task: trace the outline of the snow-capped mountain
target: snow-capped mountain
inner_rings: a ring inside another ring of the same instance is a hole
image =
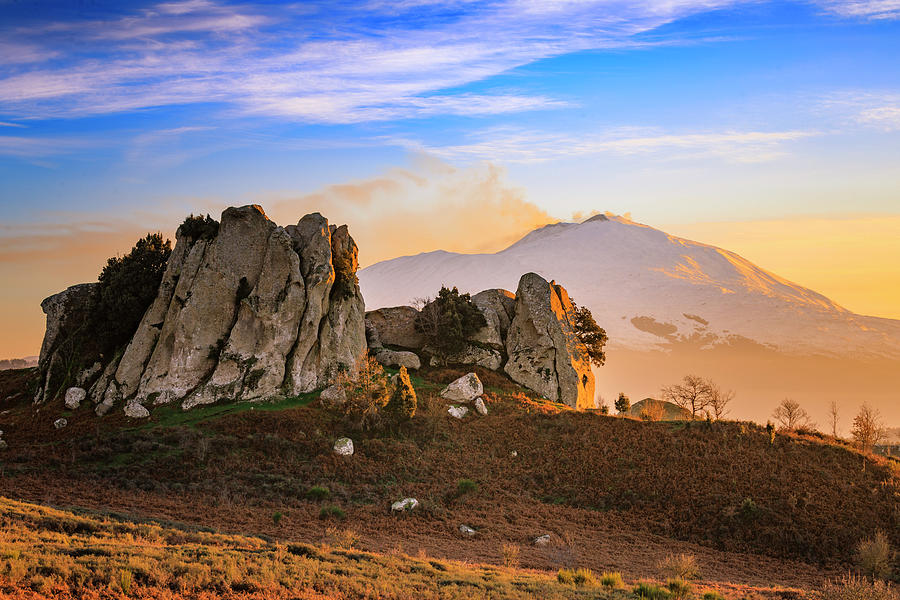
[[[724,345],[762,345],[788,354],[890,358],[900,358],[900,321],[853,314],[822,295],[777,276],[726,250],[680,238],[616,215],[599,215],[581,223],[560,223],[539,228],[506,249],[494,254],[461,254],[437,251],[380,262],[361,271],[359,277],[367,309],[413,303],[414,299],[433,296],[442,284],[473,293],[495,286],[515,291],[519,276],[530,270],[564,285],[577,303],[589,307],[598,323],[608,331],[611,348],[646,350],[672,348],[684,343],[695,349]]]

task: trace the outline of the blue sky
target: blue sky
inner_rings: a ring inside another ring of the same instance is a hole
[[[900,218],[900,0],[812,0],[805,2],[674,0],[655,2],[517,0],[493,2],[411,0],[347,2],[33,2],[0,0],[0,269],[7,278],[27,272],[36,282],[17,302],[39,302],[39,296],[98,271],[104,253],[120,251],[124,237],[142,229],[172,230],[182,214],[257,201],[283,221],[297,220],[300,210],[318,209],[359,229],[393,210],[432,220],[452,210],[470,210],[474,219],[501,221],[495,239],[459,241],[460,232],[380,247],[377,227],[363,254],[363,262],[440,247],[462,250],[494,249],[541,221],[610,210],[677,233],[679,225],[808,219]],[[864,310],[886,315],[894,296]],[[87,235],[97,242],[88,251],[71,241]],[[748,258],[776,261],[750,246],[733,250],[759,253]],[[778,264],[791,277],[791,263]]]

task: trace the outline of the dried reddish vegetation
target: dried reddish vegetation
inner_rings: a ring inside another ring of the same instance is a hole
[[[206,407],[183,415],[168,406],[155,411],[150,423],[127,423],[119,411],[99,420],[85,407],[68,416],[69,426],[57,432],[51,425],[64,409],[53,404],[35,412],[26,402],[0,417],[10,447],[3,455],[2,495],[17,499],[110,510],[292,540],[318,541],[331,523],[318,518],[322,506],[339,505],[347,516],[339,525],[357,530],[362,548],[375,551],[423,549],[430,556],[500,563],[503,543],[520,544],[522,566],[549,569],[574,566],[619,570],[632,579],[655,574],[657,560],[674,551],[695,553],[705,579],[760,585],[820,586],[824,575],[844,566],[858,540],[882,529],[900,547],[900,482],[896,468],[883,461],[864,465],[858,453],[817,440],[778,435],[773,445],[760,427],[736,423],[649,423],[570,411],[523,394],[504,378],[483,372],[490,415],[458,421],[448,417],[436,391],[462,372],[442,368],[414,381],[419,393],[419,412],[398,434],[352,434],[358,452],[350,459],[331,453],[334,438],[348,433],[335,415],[301,399],[281,410]],[[402,520],[388,514],[389,503],[408,495],[423,503],[417,512]],[[329,498],[313,501],[305,497],[313,484],[329,488]],[[549,532],[555,541],[547,549],[530,546],[531,538]],[[456,483],[462,478],[478,482],[478,490],[459,496]],[[475,538],[464,538],[456,531],[461,522],[479,530]]]

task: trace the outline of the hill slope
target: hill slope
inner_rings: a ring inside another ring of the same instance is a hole
[[[212,405],[185,412],[170,406],[156,407],[149,421],[137,425],[118,413],[98,420],[88,407],[66,413],[60,400],[36,409],[25,399],[0,416],[0,425],[10,446],[3,454],[3,495],[13,499],[106,510],[297,541],[319,541],[327,527],[353,528],[364,550],[385,552],[398,547],[442,558],[499,564],[504,544],[517,544],[524,567],[554,570],[567,565],[621,571],[631,580],[657,575],[657,562],[673,551],[696,554],[705,579],[743,584],[814,588],[850,560],[855,542],[881,528],[900,545],[900,484],[896,467],[883,460],[862,470],[862,457],[856,452],[817,440],[778,434],[773,444],[763,428],[741,423],[649,423],[575,411],[531,397],[498,375],[483,371],[489,415],[458,421],[449,417],[436,392],[462,372],[432,369],[414,380],[420,400],[416,418],[396,432],[352,433],[338,415],[319,406],[314,394],[273,403]],[[408,495],[420,499],[421,508],[404,520],[389,514],[389,504]],[[348,459],[332,453],[333,440],[349,433],[355,440],[356,454]],[[322,520],[320,510],[335,505],[347,515],[344,520]],[[532,538],[549,533],[554,543],[547,547],[532,546]],[[458,532],[460,523],[476,528],[477,535],[469,539]],[[461,493],[457,481],[474,480],[476,489]],[[63,413],[69,426],[57,431],[51,423]],[[325,498],[310,496],[312,486],[326,486]]]
[[[861,357],[900,358],[900,321],[855,315],[820,294],[770,273],[732,252],[666,234],[662,231],[613,215],[599,215],[582,223],[558,223],[535,230],[508,248],[495,254],[460,254],[438,251],[381,262],[360,271],[359,278],[367,309],[411,303],[412,299],[434,295],[443,283],[471,293],[496,286],[514,290],[519,277],[528,270],[563,283],[577,302],[588,307],[610,336],[610,347],[640,350],[669,348],[680,344],[700,348],[718,345],[760,344],[786,353]]]

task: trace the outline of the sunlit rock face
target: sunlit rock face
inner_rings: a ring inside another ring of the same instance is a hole
[[[513,380],[551,400],[579,408],[594,408],[594,379],[587,350],[579,340],[574,328],[574,308],[565,289],[554,282],[548,282],[534,272],[521,276],[517,290],[515,316],[510,324],[506,342],[508,360],[504,369]]]
[[[209,239],[193,239],[179,231],[158,292],[120,358],[109,362],[88,391],[100,414],[121,403],[149,405],[178,401],[186,408],[223,400],[252,400],[311,391],[329,384],[340,372],[353,373],[366,349],[363,300],[356,280],[357,248],[346,227],[335,227],[317,213],[304,216],[296,225],[281,227],[268,219],[259,205],[225,209],[217,235]],[[54,331],[48,317],[48,337]]]

